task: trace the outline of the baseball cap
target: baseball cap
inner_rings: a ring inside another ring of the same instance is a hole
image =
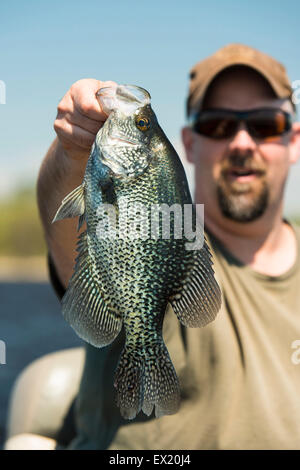
[[[279,62],[270,56],[252,47],[237,43],[232,43],[218,50],[214,54],[199,62],[190,70],[190,78],[189,93],[187,103],[187,114],[198,111],[201,107],[205,94],[212,80],[222,71],[226,68],[236,65],[242,65],[247,66],[255,70],[265,78],[278,98],[289,98],[294,106],[291,98],[293,91],[284,66]]]

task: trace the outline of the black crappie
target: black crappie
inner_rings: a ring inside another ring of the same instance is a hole
[[[117,336],[123,326],[125,330],[126,340],[115,375],[115,385],[117,392],[117,403],[124,418],[133,419],[141,410],[149,416],[155,407],[155,416],[175,413],[179,408],[180,394],[177,376],[162,337],[162,324],[168,301],[172,306],[182,325],[194,327],[203,326],[214,319],[220,307],[221,297],[219,288],[214,276],[210,252],[205,241],[202,249],[187,249],[188,238],[184,234],[180,237],[174,228],[177,218],[171,210],[170,232],[166,237],[158,223],[154,232],[149,232],[149,222],[153,222],[153,214],[149,207],[163,208],[162,213],[166,216],[170,206],[176,204],[180,211],[187,205],[193,207],[184,170],[178,156],[163,132],[150,105],[150,95],[145,89],[129,85],[101,89],[97,94],[103,109],[110,115],[97,135],[88,161],[82,185],[71,192],[63,201],[53,221],[79,215],[79,226],[86,220],[86,231],[79,236],[75,269],[62,302],[63,315],[80,337],[94,346],[103,347],[111,343]]]

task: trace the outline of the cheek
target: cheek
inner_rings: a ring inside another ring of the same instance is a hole
[[[267,178],[270,184],[276,187],[281,186],[285,181],[287,177],[290,166],[290,162],[289,147],[282,145],[270,144],[261,145],[260,151],[263,158],[265,162],[267,171]]]
[[[195,155],[197,155],[195,162],[195,168],[197,179],[201,178],[201,180],[207,184],[217,180],[220,174],[221,166],[222,159],[225,152],[225,146],[218,142],[212,141],[205,138],[200,138],[195,149]]]

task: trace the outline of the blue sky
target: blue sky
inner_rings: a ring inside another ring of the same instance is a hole
[[[295,0],[251,0],[178,1],[162,0],[118,0],[109,2],[89,0],[54,0],[50,1],[34,0],[1,2],[0,11],[0,79],[6,83],[6,105],[0,104],[0,157],[1,161],[0,184],[0,196],[21,184],[36,178],[40,162],[54,136],[53,123],[58,102],[73,82],[81,78],[95,78],[139,85],[149,90],[152,96],[153,107],[164,130],[174,145],[180,149],[180,129],[184,122],[184,102],[187,90],[188,71],[194,63],[209,55],[222,46],[231,42],[241,42],[258,48],[272,55],[285,64],[292,81],[300,78],[299,29],[300,3]],[[287,212],[300,211],[299,191],[300,164],[293,168],[288,190]]]

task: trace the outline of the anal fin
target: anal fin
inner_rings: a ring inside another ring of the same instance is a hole
[[[101,281],[88,252],[87,233],[83,232],[79,237],[77,250],[79,254],[77,258],[74,273],[70,280],[66,293],[63,298],[62,303],[62,308],[63,316],[81,338],[96,347],[103,347],[109,344],[116,338],[120,331],[122,326],[122,319],[119,313],[104,302],[101,292]]]

